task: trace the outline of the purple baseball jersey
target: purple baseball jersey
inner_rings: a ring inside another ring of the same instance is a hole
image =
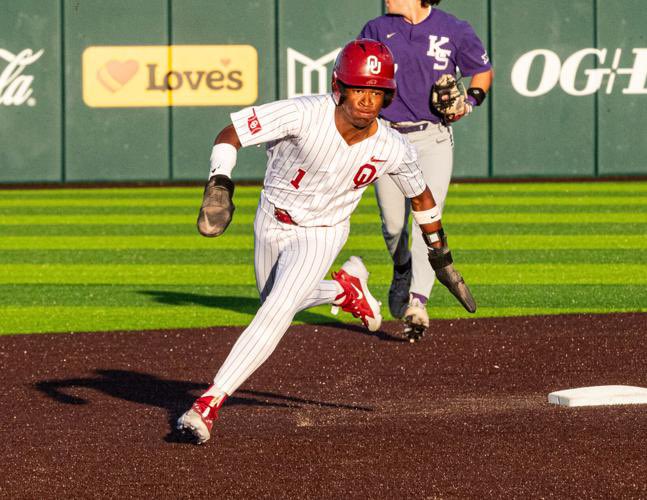
[[[380,41],[389,47],[395,57],[396,69],[397,93],[391,105],[382,111],[381,117],[394,122],[428,120],[436,123],[441,120],[429,111],[429,97],[432,84],[444,73],[456,74],[457,67],[463,76],[470,76],[491,69],[488,55],[481,41],[469,23],[441,10],[433,8],[430,15],[421,23],[414,25],[408,23],[401,15],[384,15],[369,21],[362,30],[358,38],[367,38]]]

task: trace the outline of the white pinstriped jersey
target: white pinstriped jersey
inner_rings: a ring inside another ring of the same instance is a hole
[[[335,105],[331,94],[317,96],[306,96],[245,108],[230,115],[242,146],[267,143],[268,160],[264,183],[264,195],[273,205],[288,211],[294,221],[301,226],[332,226],[348,220],[358,203],[364,190],[379,177],[389,174],[407,198],[415,197],[423,192],[426,185],[419,167],[415,150],[399,133],[378,121],[378,131],[373,135],[350,147],[336,128],[334,117]]]

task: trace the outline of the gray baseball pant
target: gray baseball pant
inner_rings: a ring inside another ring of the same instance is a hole
[[[394,265],[403,265],[412,257],[412,279],[410,291],[429,298],[435,279],[435,275],[428,261],[427,248],[418,225],[414,221],[412,225],[411,250],[409,250],[408,223],[410,211],[410,201],[406,198],[387,174],[375,181],[375,188],[382,221],[382,230],[387,248],[393,259]],[[453,166],[453,137],[451,127],[430,123],[425,130],[404,134],[415,147],[418,155],[418,162],[425,180],[442,212],[451,178]]]

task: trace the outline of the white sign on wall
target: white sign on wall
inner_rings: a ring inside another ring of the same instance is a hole
[[[612,58],[608,49],[586,48],[576,52],[568,57],[562,62],[558,54],[548,49],[535,49],[524,54],[514,63],[511,74],[512,87],[520,94],[527,97],[535,97],[545,95],[558,85],[568,94],[575,96],[585,96],[593,94],[604,88],[606,94],[612,94],[617,84],[616,75],[629,75],[628,83],[622,89],[622,94],[647,94],[647,48],[636,48],[632,49],[633,57],[633,64],[629,67],[620,67],[623,49],[619,48],[615,49]],[[581,71],[582,62],[589,56],[594,56],[597,67],[584,69],[585,85],[576,87],[577,76]],[[531,89],[529,85],[530,74],[532,69],[543,64],[543,68],[538,85]]]
[[[36,106],[36,99],[32,97],[33,91],[32,84],[34,80],[34,76],[27,74],[23,74],[26,68],[37,61],[45,51],[42,49],[35,53],[32,49],[27,48],[15,54],[5,49],[0,48],[0,62],[4,60],[7,64],[3,69],[0,65],[0,105],[7,106],[20,106],[24,104],[28,106]]]
[[[329,91],[331,74],[329,75],[328,66],[332,66],[341,48],[337,48],[326,54],[314,60],[291,48],[287,48],[287,94],[288,98],[306,95],[319,94],[323,94]],[[300,91],[297,90],[299,79],[301,83],[301,87]],[[301,66],[300,79],[299,77],[298,66]]]

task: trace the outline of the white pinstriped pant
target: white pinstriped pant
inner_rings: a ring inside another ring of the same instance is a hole
[[[252,321],[237,340],[214,379],[214,386],[230,395],[269,357],[288,328],[297,312],[320,304],[331,303],[339,292],[338,284],[332,280],[322,280],[347,240],[349,229],[349,223],[328,227],[302,227],[281,223],[274,218],[272,206],[262,193],[254,222],[255,244],[255,269],[257,286],[261,297],[261,305]]]

